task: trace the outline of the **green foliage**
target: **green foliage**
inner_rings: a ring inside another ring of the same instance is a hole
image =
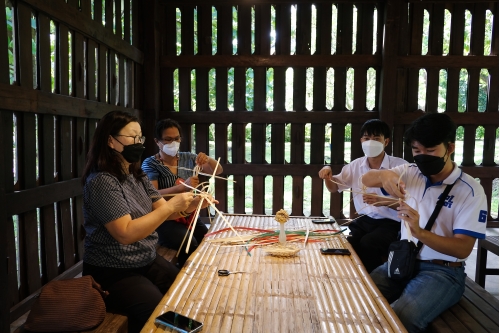
[[[10,83],[12,84],[15,80],[15,64],[14,50],[13,27],[13,15],[12,8],[6,6],[5,10],[6,10],[7,33],[8,53],[9,63],[9,67]]]

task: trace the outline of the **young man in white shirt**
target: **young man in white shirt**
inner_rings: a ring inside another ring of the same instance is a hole
[[[423,246],[417,257],[414,277],[406,281],[395,281],[388,277],[388,263],[383,264],[371,273],[371,277],[409,332],[421,332],[441,313],[460,300],[465,288],[465,279],[464,262],[471,252],[476,240],[484,238],[487,218],[487,202],[483,188],[474,178],[462,172],[450,158],[455,149],[456,126],[447,114],[432,113],[424,115],[413,122],[405,134],[404,143],[411,146],[415,162],[406,167],[400,166],[390,170],[374,170],[365,174],[362,179],[363,184],[370,187],[382,187],[393,196],[404,200],[398,208],[398,216],[408,222],[414,242],[422,241]],[[448,185],[454,184],[430,231],[424,230],[440,196]],[[401,229],[402,239],[407,239],[405,226],[402,222]]]
[[[372,169],[389,169],[407,163],[404,159],[387,155],[383,149],[390,143],[391,131],[386,123],[378,119],[372,119],[364,123],[360,131],[360,140],[365,156],[354,160],[349,164],[344,166],[338,175],[333,176],[330,166],[323,167],[319,172],[319,177],[325,180],[325,185],[330,192],[341,191],[351,188],[353,193],[354,206],[360,217],[351,222],[349,226],[351,233],[348,239],[363,263],[369,273],[384,262],[387,257],[389,244],[397,239],[400,228],[400,220],[397,216],[396,207],[375,206],[376,200],[385,201],[369,195],[363,188],[360,180],[362,175]],[[389,196],[379,189],[371,189],[370,192],[379,196]]]

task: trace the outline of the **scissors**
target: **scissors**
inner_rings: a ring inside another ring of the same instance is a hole
[[[231,274],[240,273],[247,273],[244,271],[239,271],[229,272],[231,271],[224,269],[220,269],[222,270],[218,270],[218,275],[221,276],[227,276]]]

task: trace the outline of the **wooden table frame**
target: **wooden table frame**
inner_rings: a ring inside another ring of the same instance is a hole
[[[405,328],[374,284],[358,257],[342,234],[318,243],[298,244],[301,249],[297,256],[290,258],[279,258],[266,255],[262,248],[255,248],[249,257],[242,247],[217,245],[206,241],[202,242],[185,264],[174,283],[157,307],[141,332],[175,332],[153,322],[157,316],[168,311],[175,311],[202,322],[204,326],[203,332],[334,332],[342,331],[373,332],[406,332]],[[232,225],[277,230],[279,226],[272,216],[238,215],[225,215]],[[339,228],[338,225],[313,225],[310,218],[291,217],[284,227],[288,230],[300,228],[313,230]],[[349,248],[351,256],[331,256],[321,255],[319,249],[325,247]],[[222,277],[217,276],[217,269],[250,272]],[[212,226],[211,231],[228,227],[219,217]],[[207,239],[235,236],[232,230],[212,236]]]

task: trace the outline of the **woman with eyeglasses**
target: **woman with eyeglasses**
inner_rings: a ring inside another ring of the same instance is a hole
[[[153,186],[163,195],[173,194],[187,192],[191,191],[192,189],[182,184],[183,183],[196,188],[199,184],[199,180],[197,176],[193,176],[193,170],[197,164],[203,173],[212,174],[217,164],[216,160],[201,152],[196,155],[190,152],[179,152],[179,148],[181,140],[181,127],[177,121],[170,119],[163,119],[156,124],[155,133],[155,142],[159,149],[158,153],[145,159],[142,164],[142,168],[149,178]],[[167,219],[157,230],[159,237],[159,244],[172,249],[179,249],[193,217],[192,215],[175,219]],[[196,223],[192,241],[188,253],[186,253],[187,240],[179,254],[177,266],[182,267],[191,253],[195,250],[209,229],[199,220]],[[219,165],[215,174],[220,174],[224,169]]]
[[[112,111],[105,115],[99,122],[92,140],[82,178],[83,188],[83,206],[85,235],[85,250],[83,258],[83,275],[90,275],[110,294],[105,300],[107,308],[127,314],[129,326],[128,332],[139,332],[175,279],[179,269],[156,253],[157,235],[155,230],[165,219],[175,219],[196,208],[196,202],[189,193],[183,193],[171,198],[168,202],[161,197],[140,167],[140,159],[144,149],[143,144],[145,140],[138,119],[129,113],[118,111]]]

